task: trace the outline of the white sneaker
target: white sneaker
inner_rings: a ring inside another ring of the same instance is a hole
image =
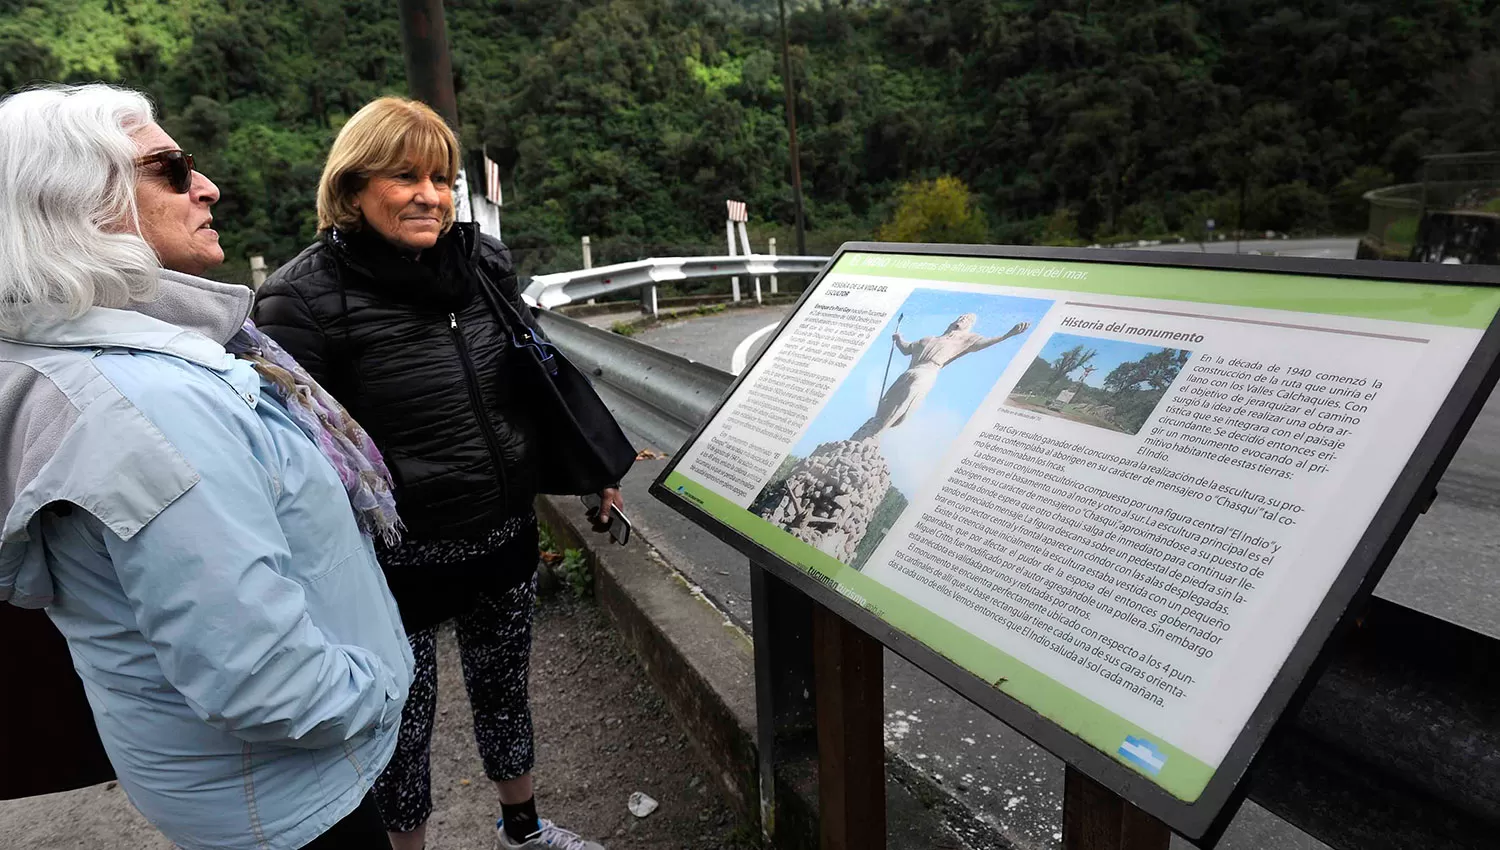
[[[503,820],[497,821],[498,846],[503,850],[546,850],[551,847],[560,850],[607,850],[601,844],[583,839],[575,833],[559,827],[549,820],[540,818],[540,829],[531,835],[522,843],[517,843],[504,831]]]

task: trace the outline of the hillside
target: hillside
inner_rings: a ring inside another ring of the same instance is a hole
[[[979,198],[993,242],[1057,242],[1196,232],[1208,216],[1231,224],[1244,186],[1247,228],[1313,232],[1360,227],[1364,189],[1413,176],[1423,153],[1500,147],[1495,101],[1500,75],[1495,0],[1381,0],[1288,4],[1266,0],[1067,0],[895,0],[789,3],[811,249],[872,234],[902,181],[952,173]],[[576,237],[592,235],[598,262],[716,242],[726,196],[747,199],[761,231],[791,243],[781,68],[774,2],[766,0],[453,0],[447,4],[465,142],[485,148],[506,169],[506,236],[533,269],[576,264]],[[149,90],[164,110],[164,122],[225,192],[219,215],[229,254],[285,260],[312,236],[312,195],[324,152],[340,122],[372,96],[405,90],[396,5],[388,0],[0,0],[0,85],[7,89],[34,79],[109,79]]]

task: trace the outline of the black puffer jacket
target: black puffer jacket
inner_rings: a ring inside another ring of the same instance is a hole
[[[422,539],[468,538],[498,527],[508,515],[530,510],[535,491],[535,431],[525,395],[518,387],[507,333],[478,290],[477,268],[529,319],[530,313],[521,300],[509,253],[503,244],[468,224],[457,224],[417,261],[404,257],[376,235],[330,233],[275,272],[260,289],[253,315],[257,325],[292,354],[370,432],[394,476],[398,509],[411,537]]]

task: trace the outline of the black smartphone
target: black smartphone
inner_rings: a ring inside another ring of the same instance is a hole
[[[611,505],[608,532],[612,540],[619,545],[625,545],[630,539],[632,528],[632,524],[626,516],[617,506]],[[597,494],[580,497],[591,520],[598,514],[601,503],[601,498]]]

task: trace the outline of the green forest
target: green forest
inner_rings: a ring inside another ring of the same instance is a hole
[[[883,238],[1069,244],[1167,236],[1201,237],[1204,220],[1293,233],[1355,232],[1364,223],[1363,191],[1415,178],[1423,154],[1500,148],[1498,0],[1185,0],[798,0],[787,4],[810,251],[826,251],[849,239]],[[504,234],[528,272],[578,267],[578,237],[592,236],[596,263],[722,247],[725,198],[748,200],[755,241],[776,235],[782,254],[794,247],[780,37],[774,0],[453,0],[446,4],[464,144],[488,152],[502,167],[505,185]],[[0,88],[41,80],[110,80],[149,91],[162,111],[164,124],[224,192],[216,213],[232,264],[262,253],[274,267],[313,238],[314,190],[324,154],[341,123],[370,98],[406,91],[397,5],[387,0],[0,0]]]

